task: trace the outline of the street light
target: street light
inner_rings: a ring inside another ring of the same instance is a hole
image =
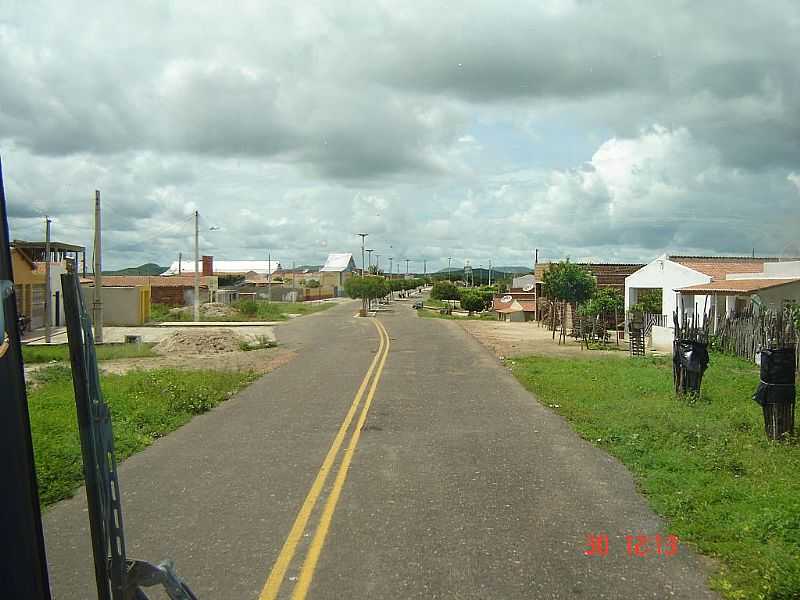
[[[371,260],[372,252],[375,250],[371,249],[366,249],[366,251],[368,255],[368,273],[371,268],[372,264]]]
[[[362,255],[362,265],[361,276],[364,277],[365,273],[365,238],[370,234],[366,233],[359,233],[355,235],[359,235],[362,239],[361,245]]]
[[[448,279],[451,283],[452,282],[451,271],[451,265],[452,257],[448,257]]]

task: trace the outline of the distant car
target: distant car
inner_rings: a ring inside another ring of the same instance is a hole
[[[413,307],[415,309],[421,309],[423,308],[423,304],[422,300],[419,300],[414,302]]]

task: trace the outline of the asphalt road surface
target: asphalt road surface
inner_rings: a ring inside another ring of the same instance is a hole
[[[453,322],[418,318],[405,302],[374,318],[354,318],[358,304],[348,303],[280,326],[276,334],[282,345],[298,350],[296,358],[213,411],[198,418],[120,465],[128,555],[156,562],[170,557],[200,599],[386,599],[683,598],[694,600],[717,597],[706,589],[706,565],[682,544],[674,556],[628,556],[626,535],[665,535],[669,533],[636,491],[630,474],[611,457],[578,438],[563,420],[535,401],[497,360]],[[59,600],[95,598],[84,491],[45,512],[45,529],[54,597]],[[608,555],[587,556],[587,535],[608,534]]]

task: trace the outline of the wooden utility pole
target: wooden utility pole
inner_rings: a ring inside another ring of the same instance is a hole
[[[94,269],[95,277],[94,288],[93,311],[94,334],[96,343],[103,343],[103,318],[102,295],[102,256],[101,233],[101,218],[100,193],[97,189],[95,192],[95,227],[94,250]]]
[[[194,303],[193,318],[195,322],[200,322],[199,281],[199,216],[199,211],[195,210],[195,228],[194,251],[195,256],[194,273]]]
[[[178,275],[181,275],[182,273],[182,252],[179,252],[178,269]]]
[[[45,260],[45,296],[44,300],[45,326],[45,342],[49,344],[51,341],[51,297],[52,293],[50,277],[51,277],[50,252],[50,229],[51,221],[48,216],[45,217],[46,223]]]

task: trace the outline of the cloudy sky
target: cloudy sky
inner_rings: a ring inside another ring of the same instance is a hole
[[[800,254],[800,5],[795,0],[695,2],[504,1],[360,2],[97,2],[5,0],[0,8],[0,146],[13,238],[43,239],[43,215],[52,215],[54,239],[90,245],[94,189],[101,190],[104,206],[105,265],[114,268],[152,261],[165,264],[192,251],[192,210],[201,211],[201,252],[225,259],[264,258],[268,250],[284,263],[319,263],[329,251],[359,251],[357,232],[370,232],[367,245],[385,258],[428,259],[429,270],[470,259],[473,264],[530,264],[535,247],[543,258],[647,261],[662,253]]]

